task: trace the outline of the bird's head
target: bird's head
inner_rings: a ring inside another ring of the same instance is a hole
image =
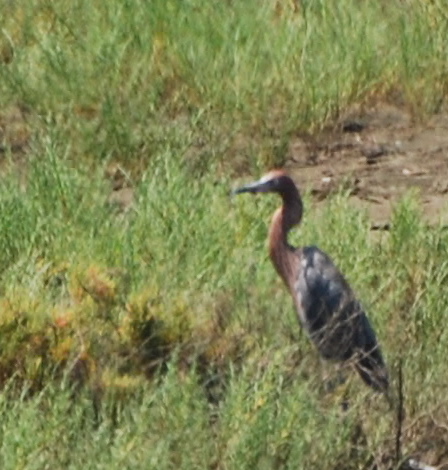
[[[289,185],[294,184],[289,176],[282,170],[273,170],[265,175],[259,180],[242,186],[233,190],[231,194],[252,193],[254,194],[259,193],[267,193],[269,192],[282,193]]]

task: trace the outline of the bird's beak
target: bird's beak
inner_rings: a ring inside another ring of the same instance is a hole
[[[270,181],[266,181],[258,180],[260,181],[253,182],[235,189],[232,191],[232,195],[237,195],[243,193],[247,193],[245,192],[252,193],[269,192],[271,188],[269,182],[270,184]]]

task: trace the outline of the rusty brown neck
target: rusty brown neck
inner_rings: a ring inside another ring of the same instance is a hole
[[[303,208],[302,201],[295,185],[291,179],[291,184],[288,184],[286,188],[279,192],[284,204],[274,213],[270,227],[269,238],[269,252],[271,260],[276,270],[283,280],[286,285],[293,290],[294,279],[297,268],[297,258],[294,254],[294,248],[288,243],[287,236],[291,228],[299,224],[301,220]]]

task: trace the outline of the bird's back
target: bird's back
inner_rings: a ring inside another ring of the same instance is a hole
[[[298,271],[295,283],[293,287],[293,293],[300,321],[310,336],[323,358],[344,361],[353,359],[356,367],[362,378],[367,384],[378,390],[385,390],[388,386],[387,370],[373,329],[364,311],[345,278],[335,265],[329,256],[313,245],[295,250],[294,255],[298,257]]]

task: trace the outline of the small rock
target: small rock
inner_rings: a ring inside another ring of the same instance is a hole
[[[346,133],[358,133],[365,129],[366,127],[366,123],[359,119],[350,119],[345,121],[342,125],[342,131]]]
[[[366,161],[368,164],[372,164],[376,163],[379,158],[388,154],[388,150],[385,145],[381,144],[374,144],[366,146],[365,146],[361,149],[361,153],[366,157]]]
[[[107,203],[122,212],[126,212],[130,210],[134,203],[134,192],[133,188],[125,188],[127,187],[121,189],[112,191],[107,199]]]

